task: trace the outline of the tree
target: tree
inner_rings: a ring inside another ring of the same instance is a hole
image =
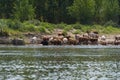
[[[35,8],[33,8],[33,5],[29,3],[29,0],[16,0],[14,8],[14,14],[13,14],[15,19],[17,19],[21,21],[34,19],[35,15],[34,11],[35,13]]]
[[[42,21],[45,21],[53,23],[68,22],[72,21],[71,17],[68,15],[68,11],[67,7],[71,5],[73,2],[73,0],[35,0],[35,4],[34,4],[36,7],[35,11],[36,15],[36,18]]]
[[[119,17],[118,15],[119,19],[118,25],[119,24],[120,26],[120,12],[119,13]],[[119,11],[120,9],[120,0],[118,0],[119,7]]]
[[[79,23],[87,24],[91,23],[93,21],[93,17],[95,9],[94,8],[95,4],[94,0],[74,0],[74,1],[73,5],[68,8],[69,10],[69,14],[77,19],[77,21],[81,22]]]
[[[15,0],[0,0],[0,18],[11,18],[12,16],[13,4]]]
[[[118,23],[119,17],[118,19],[119,13],[119,4],[118,0],[104,0],[104,5],[103,3],[104,7],[105,18],[105,22],[112,20],[113,22]]]
[[[94,22],[98,24],[102,24],[104,20],[105,14],[104,16],[104,12],[103,1],[105,0],[95,0],[95,9],[94,18]]]

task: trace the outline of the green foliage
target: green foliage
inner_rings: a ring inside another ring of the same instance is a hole
[[[6,19],[0,19],[0,36],[21,36],[22,31],[23,32],[44,33],[51,34],[54,30],[55,29],[62,29],[64,34],[67,35],[68,32],[73,32],[71,33],[78,34],[85,33],[87,31],[98,31],[99,33],[106,34],[116,34],[120,33],[120,28],[115,26],[116,25],[115,23],[111,21],[107,23],[103,26],[99,25],[82,25],[78,23],[69,25],[67,24],[62,23],[60,24],[53,24],[45,22],[40,22],[40,23],[36,25],[37,24],[33,22],[35,21],[25,21],[22,23],[18,21],[14,20]]]
[[[54,28],[54,24],[46,23],[42,22],[40,25],[44,27],[50,31],[51,32]]]
[[[4,28],[0,30],[0,38],[1,36],[4,37],[5,36],[6,37],[10,36],[9,35],[8,29],[6,28]]]
[[[87,25],[83,25],[83,27],[81,29],[82,33],[83,32],[91,31],[92,29],[92,27]]]
[[[77,30],[74,32],[72,33],[75,34],[81,34],[81,30],[77,29],[79,30]]]
[[[6,27],[7,29],[6,20],[2,19],[0,19],[0,20],[0,36],[9,36],[9,32],[8,34]]]
[[[13,12],[13,7],[15,0],[0,0],[0,18],[11,18],[13,13],[12,10]]]
[[[21,26],[19,30],[25,32],[29,31],[32,32],[36,31],[37,30],[34,24],[30,24],[29,22],[25,22],[24,21],[23,26]]]
[[[105,17],[105,22],[108,21],[112,20],[114,22],[118,22],[118,15],[120,14],[119,11],[120,7],[118,1],[119,0],[104,0],[103,3],[104,1],[103,5],[104,9],[103,7],[104,11],[104,15],[105,13],[104,19]]]
[[[28,21],[32,24],[36,25],[34,26],[38,26],[41,24],[40,21],[42,22],[46,22],[53,23],[57,24],[57,27],[55,24],[56,27],[64,29],[65,25],[66,26],[64,23],[74,24],[74,23],[78,22],[81,24],[87,24],[89,25],[94,24],[98,24],[102,25],[107,23],[110,21],[112,21],[117,24],[120,24],[120,0],[0,0],[0,18],[3,19],[15,19],[21,21],[21,22]],[[18,26],[19,22],[14,21],[16,22],[15,23],[11,21],[9,23],[11,28],[11,25],[14,29],[15,27],[14,25]],[[81,28],[76,24],[74,27],[77,29]],[[64,22],[63,23],[63,24],[60,23]],[[17,27],[16,28],[17,30]]]
[[[19,28],[16,29],[14,22],[15,24],[15,22],[11,20],[7,19],[0,19],[0,36],[10,36],[15,34],[19,34],[19,31],[17,29]],[[21,22],[21,24],[22,24],[22,23]]]
[[[64,37],[65,36],[67,35],[67,31],[65,30],[63,30]]]
[[[40,22],[38,23],[37,21],[37,26],[35,22],[34,24],[34,21],[25,21],[23,24],[22,28],[21,26],[19,30],[25,32],[30,32],[28,31],[32,32],[36,32],[47,33],[51,33],[53,31],[54,27],[53,26],[55,25],[48,23]]]
[[[21,22],[17,20],[9,20],[11,19],[7,20],[7,26],[12,29],[17,30],[21,27],[23,26]]]
[[[35,10],[37,14],[36,13],[36,18],[41,20],[42,21],[46,21],[54,23],[67,22],[68,22],[68,20],[70,16],[68,14],[67,7],[71,5],[73,1],[74,0],[35,0],[35,4],[34,5],[36,6]]]
[[[33,20],[25,21],[31,24],[34,24],[36,26],[40,25],[40,21],[35,19]]]
[[[73,28],[77,29],[81,29],[82,25],[80,23],[77,23],[72,25],[73,27]]]
[[[69,31],[73,29],[74,28],[70,25],[67,25],[64,29],[65,31]]]
[[[118,27],[119,25],[116,23],[112,21],[109,21],[104,24],[105,27],[108,26]]]
[[[0,29],[5,28],[3,27],[7,27],[7,23],[6,25],[7,21],[8,20],[2,19],[0,19]]]
[[[56,24],[56,26],[54,27],[61,29],[63,29],[68,25],[64,23],[59,23],[61,24]]]
[[[35,15],[33,6],[31,6],[33,5],[29,3],[29,0],[17,0],[15,3],[14,10],[14,14],[13,14],[15,19],[22,21],[26,20],[30,20],[34,19]]]
[[[114,22],[118,23],[119,19],[119,17],[118,17],[120,13],[119,11],[120,7],[118,0],[74,0],[74,2],[72,6],[68,7],[69,13],[72,17],[76,18],[79,22],[83,24],[87,24],[88,22],[88,24],[93,23],[102,24],[107,22],[111,20]]]
[[[69,12],[70,15],[76,18],[79,22],[84,23],[82,24],[89,23],[90,24],[92,20],[94,13],[95,9],[94,8],[95,3],[94,0],[74,0],[74,1],[73,5],[68,8]]]
[[[46,33],[47,32],[45,27],[41,27],[43,26],[39,27],[39,31],[42,33]]]
[[[105,14],[104,13],[104,9],[103,5],[104,7],[103,2],[105,0],[95,0],[95,9],[94,18],[94,22],[98,24],[102,24],[104,21]]]
[[[120,28],[116,28],[111,26],[108,26],[103,29],[103,33],[108,34],[114,33],[112,34],[120,33]]]

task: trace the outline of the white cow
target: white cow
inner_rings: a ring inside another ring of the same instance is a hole
[[[32,36],[31,43],[33,44],[37,43],[37,37],[35,35],[33,38]]]
[[[105,41],[106,40],[106,36],[104,35],[102,35],[101,38],[101,40]]]

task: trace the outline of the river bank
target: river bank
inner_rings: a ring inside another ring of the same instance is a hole
[[[57,30],[52,34],[43,34],[39,33],[41,34],[37,33],[23,33],[22,36],[24,37],[16,37],[18,36],[14,37],[13,36],[11,37],[12,36],[8,37],[0,37],[0,44],[4,45],[8,44],[6,45],[14,45],[15,44],[15,41],[13,42],[14,39],[18,40],[16,42],[18,45],[28,45],[32,44],[41,45],[41,41],[42,41],[44,36],[50,37],[54,37],[59,35],[57,34],[62,31],[61,30]],[[114,45],[115,37],[116,36],[120,35],[118,34],[99,34],[98,40],[98,44],[104,45],[105,44],[101,44],[101,36],[103,36],[103,35],[107,38],[103,41],[102,42],[109,44]],[[38,38],[36,39],[37,41],[38,42],[34,43],[31,42],[33,37],[34,37],[34,36]],[[74,39],[75,38],[75,34],[73,34],[70,32],[67,33]],[[81,36],[82,35],[84,34],[77,34]],[[79,45],[81,44],[76,44]]]

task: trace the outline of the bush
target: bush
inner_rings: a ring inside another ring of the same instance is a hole
[[[5,37],[3,36],[8,37],[9,36],[9,32],[5,30],[1,31],[0,32],[0,37]]]
[[[74,29],[81,29],[82,27],[82,25],[78,23],[72,25]]]
[[[77,29],[79,30],[77,30],[74,32],[72,33],[75,34],[81,34],[81,30]]]
[[[105,28],[107,26],[119,27],[119,25],[111,20],[104,24]]]
[[[103,33],[110,34],[120,33],[120,28],[112,27],[113,26],[108,26],[103,29]]]
[[[37,29],[42,33],[46,33],[46,28],[41,26]]]
[[[23,23],[32,24],[36,26],[39,26],[40,25],[40,21],[35,19],[33,20],[26,21]]]
[[[50,32],[52,32],[54,29],[55,24],[54,26],[54,24],[46,23],[43,22],[39,25],[45,28]]]
[[[63,36],[67,36],[67,31],[63,30],[63,32],[61,32],[65,35]]]
[[[85,25],[81,27],[81,31],[83,32],[92,31],[92,26],[89,26]]]
[[[17,30],[23,26],[21,22],[17,20],[8,20],[7,22],[7,26],[12,29]]]
[[[7,24],[6,20],[2,19],[0,19],[0,36],[7,36],[5,37],[9,36],[8,28],[6,22]]]
[[[56,24],[55,28],[64,29],[67,25],[68,24],[62,23],[58,24]]]
[[[65,31],[69,31],[73,29],[74,28],[70,25],[68,25],[65,27],[64,28]]]
[[[28,24],[30,25],[25,25],[20,28],[19,31],[23,31],[24,32],[28,31],[32,32],[37,31],[37,27],[36,29],[35,26],[32,24]]]
[[[0,19],[0,28],[8,27],[7,26],[7,21],[4,19]]]

